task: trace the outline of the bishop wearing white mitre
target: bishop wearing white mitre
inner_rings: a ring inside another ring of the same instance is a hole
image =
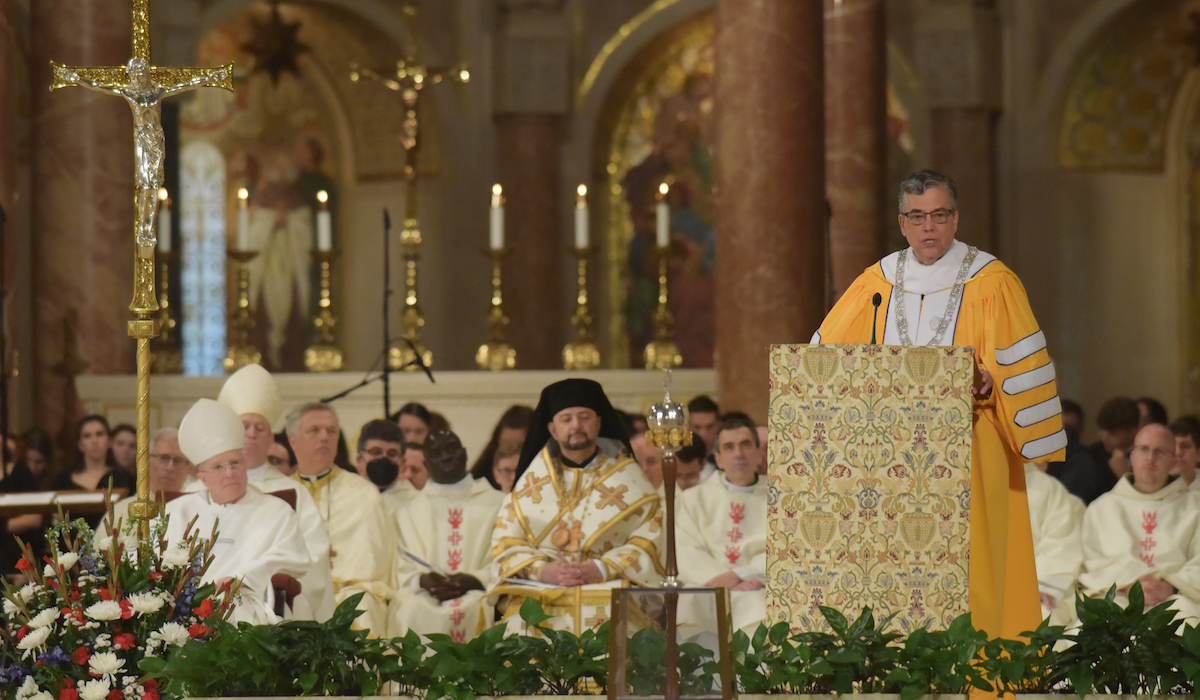
[[[201,398],[181,421],[179,437],[181,450],[199,469],[198,477],[207,488],[177,498],[166,505],[168,547],[181,542],[188,525],[195,519],[194,528],[204,537],[209,537],[215,525],[218,533],[211,551],[213,560],[202,582],[218,584],[233,580],[241,580],[240,599],[231,614],[230,621],[272,625],[280,620],[274,613],[274,595],[270,578],[278,572],[301,578],[312,565],[295,512],[283,499],[265,494],[248,484],[243,453],[244,429],[237,415],[221,403]]]
[[[331,617],[335,607],[330,558],[330,541],[325,524],[309,491],[301,484],[269,465],[267,461],[268,451],[274,443],[273,428],[283,417],[283,402],[276,383],[271,374],[260,365],[251,364],[229,375],[217,399],[238,414],[244,428],[245,446],[243,450],[246,463],[248,482],[263,492],[292,491],[295,495],[295,508],[305,542],[314,565],[305,576],[300,578],[301,592],[294,600],[291,611],[285,615],[290,619],[325,621]]]
[[[446,634],[459,643],[473,638],[493,623],[494,607],[485,600],[485,591],[493,583],[491,544],[493,526],[504,496],[484,479],[475,479],[468,473],[467,454],[458,437],[451,431],[440,431],[429,436],[425,457],[430,479],[396,515],[400,551],[396,568],[396,591],[389,605],[389,637],[403,636],[411,629],[423,635]]]

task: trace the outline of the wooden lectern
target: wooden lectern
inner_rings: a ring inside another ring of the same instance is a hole
[[[895,612],[889,628],[906,632],[922,627],[943,629],[968,608],[969,542],[974,354],[971,346],[915,347],[868,345],[781,345],[771,348],[770,369],[767,623],[787,620],[796,632],[827,628],[818,606],[832,606],[853,619],[865,606],[873,609],[877,621]]]

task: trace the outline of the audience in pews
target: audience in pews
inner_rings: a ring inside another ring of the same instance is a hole
[[[506,409],[493,429],[488,442],[477,457],[470,470],[471,475],[477,479],[487,479],[495,489],[507,492],[493,476],[497,451],[502,443],[514,443],[519,446],[524,442],[533,413],[533,407],[517,404]],[[512,490],[510,481],[508,490]]]
[[[137,438],[136,427],[127,423],[122,423],[113,427],[110,433],[111,447],[114,459],[119,467],[132,474],[136,474]]]
[[[76,453],[68,468],[58,473],[51,485],[54,490],[79,490],[98,491],[107,487],[128,489],[131,493],[136,487],[135,476],[119,467],[112,454],[111,447],[110,427],[106,419],[98,415],[89,415],[78,421],[76,433]],[[104,514],[96,514],[84,518],[95,528]]]

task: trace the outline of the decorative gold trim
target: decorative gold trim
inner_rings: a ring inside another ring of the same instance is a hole
[[[628,22],[620,27],[617,31],[601,49],[593,60],[584,76],[577,91],[576,102],[576,109],[582,106],[604,67],[613,54],[628,38],[645,24],[650,18],[682,0],[657,0],[653,4],[645,9]]]

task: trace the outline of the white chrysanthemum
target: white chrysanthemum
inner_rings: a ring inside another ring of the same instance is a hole
[[[24,651],[22,658],[26,658],[33,649],[40,647],[44,644],[51,633],[50,627],[43,627],[42,628],[30,631],[18,644],[18,648]]]
[[[67,552],[65,553],[59,553],[59,563],[60,567],[66,570],[70,570],[79,560],[79,555],[73,552]]]
[[[31,696],[30,700],[55,700],[53,695],[47,691],[42,690]]]
[[[108,680],[103,678],[85,681],[78,689],[81,700],[105,700],[111,688]]]
[[[104,621],[119,619],[121,616],[120,604],[115,601],[110,600],[108,601],[99,601],[86,608],[84,612],[87,617],[93,620]]]
[[[43,570],[43,574],[44,578],[54,578],[57,576],[57,572],[55,568],[50,564],[45,564]]]
[[[97,533],[93,541],[93,548],[98,552],[107,552],[111,547],[113,539],[111,535],[106,532],[104,533]]]
[[[125,664],[125,660],[120,658],[113,652],[99,652],[92,655],[88,661],[89,671],[92,675],[99,677],[109,677],[123,670]]]
[[[190,564],[189,549],[179,546],[169,548],[163,555],[162,560],[162,565],[164,569],[174,569]]]
[[[158,636],[168,644],[180,646],[187,642],[191,638],[187,628],[181,624],[173,622],[167,622],[154,634]]]
[[[41,611],[30,620],[28,624],[31,629],[36,629],[49,626],[59,617],[60,613],[57,608],[49,608]]]
[[[26,678],[18,690],[16,697],[20,700],[24,700],[33,696],[40,690],[32,675],[24,677]]]
[[[163,607],[164,601],[160,595],[152,592],[146,592],[133,595],[128,598],[133,610],[139,615],[154,613]]]
[[[33,597],[42,592],[44,589],[41,585],[33,582],[27,584],[18,591],[17,596],[21,602],[26,603],[30,601]]]
[[[111,646],[111,635],[107,633],[103,633],[98,635],[93,641],[93,646],[97,648],[103,648]]]
[[[13,601],[6,597],[3,601],[3,610],[6,617],[12,619],[19,611],[19,609]]]

